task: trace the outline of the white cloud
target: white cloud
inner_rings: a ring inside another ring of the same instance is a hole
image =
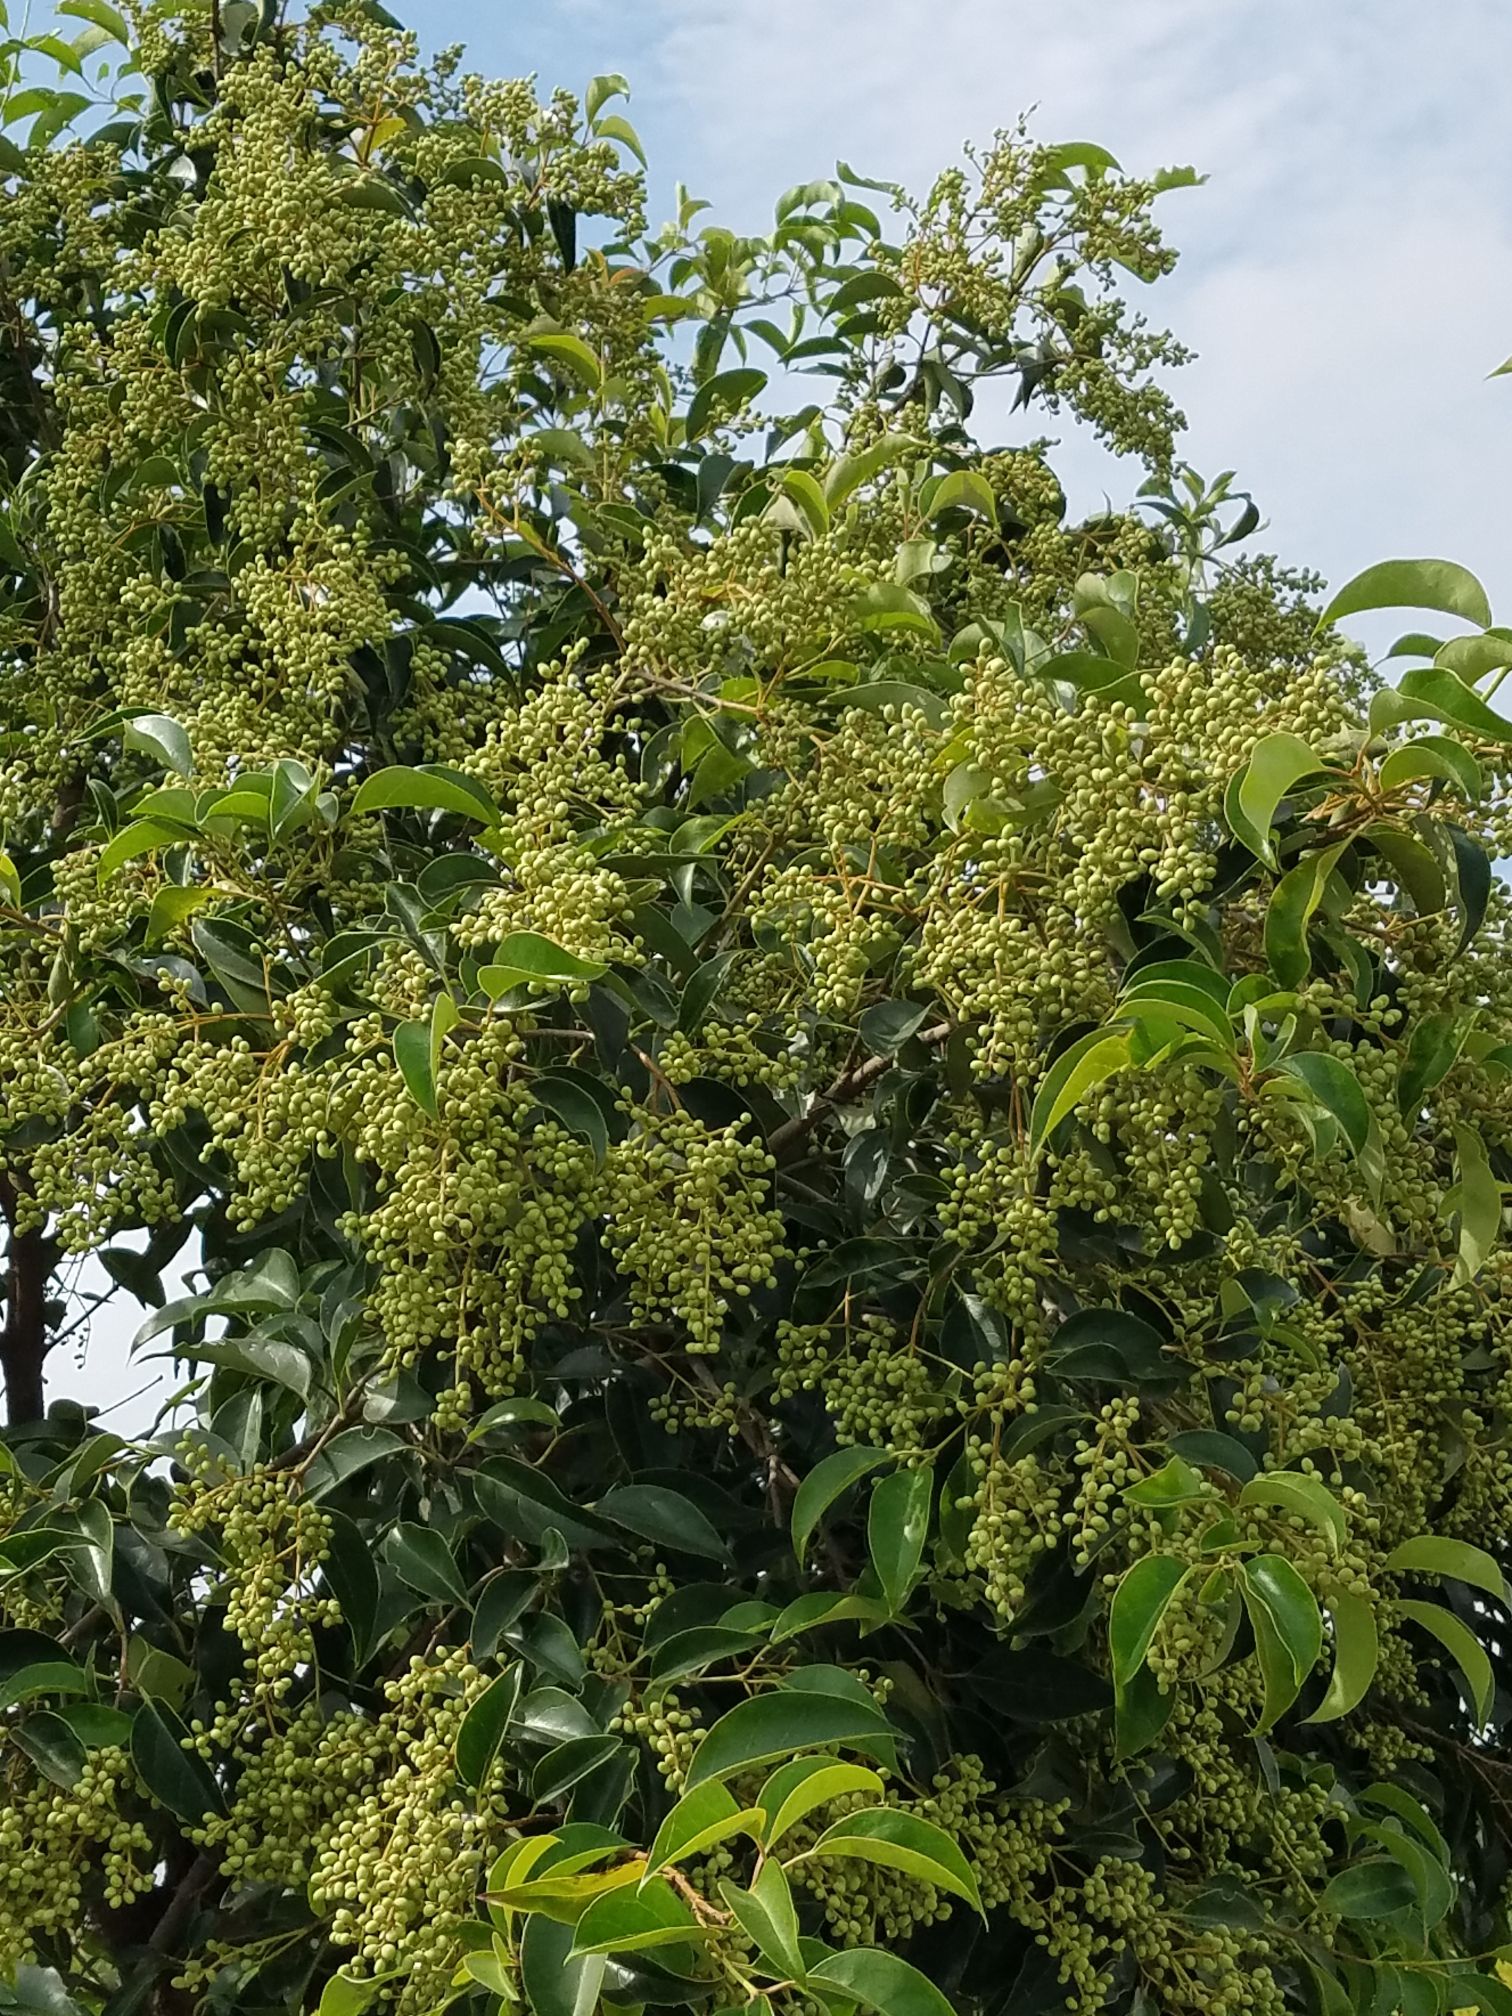
[[[1162,216],[1184,260],[1144,305],[1201,354],[1173,386],[1193,422],[1189,448],[1201,468],[1234,467],[1255,490],[1283,556],[1339,579],[1387,553],[1438,552],[1479,568],[1504,608],[1512,599],[1499,507],[1501,448],[1512,422],[1512,384],[1485,384],[1485,373],[1512,345],[1512,213],[1505,204],[1509,146],[1486,87],[1512,59],[1512,17],[1490,0],[1319,7],[1315,1],[1065,0],[1052,10],[1010,0],[667,0],[629,12],[646,41],[637,108],[650,110],[661,155],[675,145],[678,173],[737,223],[761,224],[775,193],[843,156],[863,171],[923,184],[967,136],[983,137],[1033,104],[1037,133],[1102,140],[1133,170],[1192,160],[1211,177],[1202,190],[1167,199]]]

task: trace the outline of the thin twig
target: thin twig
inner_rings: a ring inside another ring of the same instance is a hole
[[[886,1071],[894,1060],[889,1056],[872,1057],[835,1079],[825,1091],[817,1096],[804,1113],[786,1121],[769,1136],[766,1144],[769,1152],[780,1159],[786,1151],[804,1139],[826,1112],[850,1102]],[[954,1031],[954,1023],[946,1021],[919,1032],[916,1040],[933,1047],[945,1042]]]

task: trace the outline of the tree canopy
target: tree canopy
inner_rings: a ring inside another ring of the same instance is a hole
[[[0,2009],[50,2016],[471,2016],[771,2008],[776,2016],[1512,2012],[1496,1963],[1507,1933],[1511,1363],[1502,1187],[1512,1177],[1509,724],[1491,703],[1512,656],[1475,579],[1449,562],[1386,562],[1334,596],[1251,549],[1255,504],[1185,468],[1163,372],[1184,354],[1124,299],[1171,267],[1153,208],[1192,171],[1130,176],[1102,148],[1006,129],[917,199],[845,167],[782,196],[769,235],[732,234],[689,197],[654,231],[622,78],[551,96],[431,62],[372,0],[147,8],[62,0],[83,31],[14,42],[0,158],[0,1198],[6,1232],[0,1492]],[[43,1395],[95,1296],[179,1382],[151,1425]],[[1086,425],[1132,467],[1130,507],[1076,520],[1040,428]],[[1440,612],[1453,635],[1405,635],[1384,679],[1333,625],[1383,606]]]

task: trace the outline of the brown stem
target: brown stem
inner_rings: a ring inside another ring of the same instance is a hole
[[[778,1158],[805,1138],[826,1112],[849,1102],[885,1072],[894,1061],[889,1055],[872,1057],[835,1079],[823,1093],[819,1094],[804,1113],[786,1121],[769,1136],[766,1144],[769,1152]],[[946,1021],[919,1032],[917,1040],[931,1047],[945,1042],[954,1031],[954,1024]]]
[[[197,1902],[216,1875],[216,1864],[208,1854],[200,1854],[179,1883],[151,1935],[147,1945],[156,1953],[171,1953]]]
[[[43,1364],[48,1348],[46,1310],[48,1281],[57,1258],[56,1244],[39,1229],[17,1230],[22,1215],[23,1193],[14,1174],[0,1171],[0,1208],[10,1232],[6,1281],[6,1319],[0,1334],[0,1371],[4,1378],[8,1421],[13,1425],[40,1419],[44,1413]]]

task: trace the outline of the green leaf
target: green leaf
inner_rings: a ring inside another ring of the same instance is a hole
[[[1167,1446],[1199,1468],[1216,1469],[1243,1483],[1254,1477],[1258,1467],[1256,1458],[1246,1446],[1228,1433],[1209,1430],[1189,1430],[1170,1436]]]
[[[906,1000],[889,1000],[875,1004],[862,1013],[858,1025],[858,1031],[862,1041],[874,1055],[894,1055],[919,1029],[927,1018],[928,1008]]]
[[[1396,688],[1377,694],[1370,705],[1371,729],[1379,733],[1378,725],[1417,719],[1434,719],[1458,726],[1498,744],[1512,743],[1512,724],[1493,710],[1478,694],[1466,687],[1448,667],[1413,668],[1403,675]]]
[[[274,766],[268,803],[267,818],[271,837],[276,841],[301,828],[308,822],[317,797],[315,779],[304,765],[292,759],[280,759]]]
[[[740,1831],[754,1835],[762,1816],[756,1808],[741,1809],[722,1783],[712,1779],[680,1798],[661,1824],[652,1843],[641,1883],[643,1888],[665,1867],[702,1853]]]
[[[406,1446],[391,1429],[374,1426],[343,1429],[311,1462],[305,1475],[303,1496],[313,1502],[322,1499],[361,1470]]]
[[[368,1539],[354,1521],[339,1513],[328,1512],[329,1531],[328,1550],[322,1566],[328,1588],[337,1602],[354,1643],[360,1662],[365,1656],[378,1615],[380,1596],[379,1576]]]
[[[771,1970],[784,1978],[801,1979],[805,1970],[797,1918],[785,1870],[773,1859],[762,1862],[750,1890],[743,1890],[724,1878],[718,1883],[721,1901],[759,1950]]]
[[[1191,1365],[1166,1349],[1163,1337],[1147,1322],[1127,1311],[1115,1308],[1086,1308],[1068,1317],[1053,1333],[1045,1358],[1059,1377],[1130,1385],[1154,1391],[1179,1385],[1191,1375]],[[1024,1453],[1016,1442],[1013,1453]]]
[[[550,1805],[559,1801],[563,1795],[624,1748],[619,1736],[611,1734],[595,1734],[572,1738],[552,1749],[538,1762],[530,1778],[531,1797],[537,1805]]]
[[[1397,1605],[1398,1612],[1433,1635],[1456,1662],[1464,1679],[1467,1693],[1475,1712],[1478,1726],[1484,1728],[1489,1721],[1495,1694],[1495,1679],[1490,1659],[1480,1642],[1466,1624],[1452,1612],[1442,1607],[1400,1598]]]
[[[833,1800],[861,1793],[880,1799],[884,1789],[882,1779],[868,1767],[821,1756],[794,1759],[774,1772],[763,1786],[756,1800],[763,1817],[761,1840],[768,1851],[808,1813]]]
[[[1130,1037],[1093,1032],[1062,1053],[1048,1069],[1036,1093],[1031,1114],[1029,1137],[1030,1154],[1037,1154],[1062,1120],[1068,1116],[1091,1090],[1130,1066]]]
[[[591,471],[597,470],[597,462],[593,450],[580,434],[566,427],[544,427],[532,431],[528,437],[529,446],[560,468],[578,467]]]
[[[932,1468],[922,1466],[911,1469],[900,1469],[881,1479],[873,1488],[868,1515],[868,1551],[891,1612],[900,1613],[919,1571],[929,1528],[934,1479]]]
[[[686,417],[686,435],[690,442],[700,438],[718,412],[723,416],[731,415],[758,395],[767,384],[767,374],[752,367],[739,367],[717,373],[703,382],[693,396]]]
[[[815,477],[804,469],[793,467],[782,470],[779,482],[779,493],[764,515],[769,519],[793,529],[801,529],[813,538],[821,538],[829,529],[830,511],[823,490]]]
[[[678,1028],[686,1035],[695,1036],[700,1032],[733,964],[741,955],[735,950],[718,955],[697,967],[688,980],[679,1005]]]
[[[94,1601],[111,1611],[116,1608],[112,1587],[112,1575],[115,1529],[108,1507],[99,1498],[86,1498],[73,1506],[64,1508],[55,1515],[59,1527],[75,1536],[69,1551],[69,1563],[72,1579]]]
[[[870,482],[885,469],[922,452],[925,445],[915,437],[901,434],[888,434],[861,450],[839,456],[831,466],[824,480],[825,497],[832,510],[838,508],[858,489]]]
[[[1304,778],[1317,775],[1328,768],[1311,745],[1289,732],[1279,731],[1263,736],[1231,789],[1225,808],[1231,827],[1241,841],[1270,866],[1277,866],[1270,834],[1279,805]]]
[[[69,1695],[86,1694],[91,1691],[91,1682],[83,1669],[60,1651],[58,1656],[27,1663],[0,1680],[0,1712],[42,1695]]]
[[[1321,1704],[1306,1720],[1310,1723],[1331,1722],[1351,1712],[1366,1697],[1375,1675],[1379,1650],[1373,1600],[1348,1592],[1338,1592],[1327,1603],[1334,1653],[1334,1664],[1329,1686]]]
[[[439,1106],[433,1068],[431,1032],[431,1022],[415,1020],[402,1023],[394,1031],[393,1042],[394,1055],[408,1093],[418,1107],[433,1120],[439,1120]]]
[[[1313,1100],[1335,1120],[1352,1150],[1357,1154],[1364,1148],[1369,1137],[1371,1121],[1369,1106],[1352,1069],[1341,1060],[1327,1052],[1302,1052],[1282,1060],[1277,1071],[1303,1085]]]
[[[557,1923],[542,1915],[534,1915],[527,1919],[520,1941],[521,1981],[535,2016],[595,2016],[608,1963],[604,1955],[583,1955],[573,1952],[573,1925]]]
[[[716,1721],[695,1752],[685,1781],[687,1789],[792,1755],[797,1750],[837,1744],[866,1748],[891,1736],[889,1725],[874,1704],[867,1706],[850,1697],[787,1687],[744,1700]]]
[[[1264,1690],[1263,1710],[1253,1732],[1259,1737],[1269,1730],[1294,1703],[1300,1690],[1293,1657],[1282,1637],[1272,1613],[1246,1581],[1244,1585],[1244,1603],[1248,1613]]]
[[[481,969],[478,981],[491,1000],[525,984],[544,991],[566,986],[575,987],[600,979],[608,969],[600,962],[584,959],[537,933],[520,932],[509,935],[498,948],[497,961]]]
[[[1406,608],[1434,610],[1460,617],[1477,626],[1488,627],[1493,619],[1485,590],[1473,574],[1455,562],[1437,560],[1401,560],[1378,563],[1352,578],[1336,593],[1319,618],[1319,629],[1348,616],[1380,609]]]
[[[597,390],[603,383],[603,367],[599,358],[581,337],[570,332],[544,332],[525,335],[521,340],[523,345],[540,353],[590,390]]]
[[[832,1824],[805,1855],[816,1857],[855,1857],[897,1869],[963,1899],[980,1913],[983,1908],[979,1887],[967,1861],[953,1838],[933,1823],[909,1813],[882,1806],[850,1814]]]
[[[1231,1044],[1232,1040],[1232,1019],[1229,1007],[1230,986],[1224,977],[1194,960],[1164,961],[1134,969],[1128,975],[1120,995],[1120,1006],[1143,1001],[1147,996],[1158,1004],[1169,1004],[1171,1013],[1182,1007],[1190,1012],[1190,1026]]]
[[[1465,950],[1480,929],[1489,901],[1492,877],[1491,863],[1487,850],[1452,822],[1444,822],[1443,829],[1450,841],[1454,862],[1459,909],[1462,917],[1461,932],[1452,954],[1456,958]]]
[[[468,1442],[477,1441],[498,1430],[515,1427],[540,1426],[555,1430],[561,1426],[558,1411],[544,1401],[528,1395],[506,1397],[484,1410],[471,1425],[468,1432]]]
[[[1163,1689],[1148,1665],[1141,1667],[1126,1684],[1115,1692],[1115,1760],[1121,1762],[1148,1748],[1159,1736],[1169,1721],[1175,1706],[1175,1692]]]
[[[593,76],[586,89],[584,99],[584,115],[590,123],[594,121],[604,104],[614,97],[630,97],[630,87],[626,78],[620,73],[604,73]]]
[[[1384,655],[1385,660],[1401,657],[1414,657],[1435,658],[1444,640],[1429,633],[1415,631],[1405,633],[1396,639]]]
[[[406,1584],[434,1602],[466,1604],[467,1590],[446,1541],[438,1530],[410,1522],[400,1522],[388,1536],[383,1547],[384,1558]]]
[[[686,1497],[660,1486],[627,1484],[614,1487],[597,1503],[596,1510],[602,1516],[658,1546],[726,1563],[730,1562],[729,1548],[704,1514]]]
[[[101,851],[97,864],[97,878],[101,887],[129,862],[146,854],[192,841],[196,836],[192,828],[158,819],[144,819],[131,822],[113,837]]]
[[[1482,1549],[1468,1542],[1439,1536],[1425,1535],[1399,1544],[1387,1557],[1383,1565],[1388,1572],[1433,1574],[1461,1581],[1486,1593],[1505,1606],[1511,1601],[1504,1578],[1495,1560]]]
[[[1463,1286],[1476,1277],[1499,1239],[1503,1217],[1502,1187],[1493,1174],[1481,1136],[1471,1127],[1456,1124],[1453,1129],[1456,1146],[1459,1179],[1450,1195],[1460,1218],[1459,1247],[1454,1278],[1456,1286]]]
[[[1440,1083],[1457,1062],[1476,1020],[1477,1010],[1459,1013],[1443,1011],[1416,1016],[1409,1031],[1406,1054],[1398,1078],[1398,1104],[1404,1115],[1414,1115],[1420,1110],[1427,1093]]]
[[[50,1526],[25,1528],[0,1537],[0,1569],[21,1573],[31,1571],[53,1556],[77,1544],[77,1537],[66,1529]]]
[[[609,1134],[603,1110],[595,1098],[583,1085],[561,1073],[545,1072],[531,1081],[530,1090],[536,1101],[574,1134],[588,1141],[593,1148],[596,1160],[602,1164],[608,1154]]]
[[[412,768],[394,766],[375,773],[360,785],[349,807],[353,816],[388,809],[419,809],[458,813],[492,826],[499,824],[501,814],[486,788],[458,771],[437,764]]]
[[[524,1669],[517,1663],[498,1676],[468,1709],[458,1730],[455,1746],[457,1773],[462,1783],[471,1788],[481,1788],[500,1747],[520,1697]]]
[[[760,1642],[760,1634],[752,1630],[715,1624],[675,1632],[657,1645],[652,1657],[651,1675],[653,1682],[662,1687],[670,1685],[678,1679],[718,1663],[748,1657]]]
[[[614,139],[625,145],[643,166],[647,166],[647,158],[642,144],[635,130],[629,122],[619,114],[604,116],[595,122],[594,131],[596,137]]]
[[[1413,1881],[1417,1907],[1426,1928],[1430,1929],[1441,1922],[1454,1900],[1455,1886],[1440,1854],[1429,1849],[1417,1834],[1410,1834],[1394,1825],[1373,1823],[1359,1829],[1358,1840],[1375,1842],[1404,1868]]]
[[[888,1452],[853,1445],[833,1451],[806,1473],[795,1495],[791,1516],[791,1531],[794,1553],[801,1564],[806,1555],[809,1544],[824,1515],[843,1493],[880,1464],[891,1460]]]
[[[1447,893],[1443,872],[1437,859],[1417,837],[1385,822],[1377,822],[1366,828],[1362,836],[1388,866],[1393,880],[1409,897],[1420,915],[1434,914],[1443,909]]]
[[[1214,1498],[1211,1486],[1178,1454],[1173,1454],[1161,1468],[1144,1476],[1135,1484],[1125,1489],[1123,1496],[1130,1503],[1159,1509],[1180,1506]]]
[[[1108,1625],[1110,1656],[1116,1690],[1126,1686],[1143,1665],[1147,1652],[1166,1609],[1188,1571],[1185,1563],[1171,1555],[1153,1554],[1141,1557],[1122,1575],[1111,1601]]]
[[[8,1730],[9,1737],[27,1756],[48,1781],[66,1790],[76,1785],[88,1765],[88,1753],[81,1738],[60,1715],[51,1711],[43,1711],[31,1715]]]
[[[1325,1535],[1331,1555],[1337,1555],[1347,1539],[1348,1527],[1347,1517],[1337,1500],[1319,1478],[1305,1472],[1273,1471],[1254,1476],[1241,1490],[1238,1501],[1240,1505],[1271,1505],[1305,1520]]]
[[[1278,879],[1268,905],[1264,925],[1264,947],[1267,964],[1281,989],[1299,988],[1310,970],[1311,958],[1307,943],[1307,931],[1343,847],[1335,847],[1304,857]]]
[[[1478,803],[1483,791],[1483,780],[1480,766],[1468,750],[1450,737],[1429,734],[1393,750],[1382,761],[1378,774],[1379,788],[1384,792],[1396,791],[1408,783],[1426,778],[1451,783],[1471,804]]]
[[[687,1904],[663,1881],[645,1890],[620,1887],[590,1902],[577,1922],[572,1949],[574,1954],[609,1954],[643,1951],[700,1938],[705,1932]]]
[[[774,1646],[810,1630],[844,1621],[863,1621],[869,1625],[877,1625],[888,1621],[890,1613],[887,1607],[866,1597],[834,1591],[813,1591],[797,1597],[784,1608],[771,1628],[769,1642]]]
[[[330,1977],[323,1988],[317,2010],[317,2016],[360,2016],[383,1990],[385,1983],[397,1978],[392,1974],[379,1974],[356,1977],[343,1971],[339,1971]]]
[[[133,1717],[131,1735],[131,1758],[140,1780],[154,1799],[182,1820],[197,1826],[209,1815],[225,1811],[220,1788],[201,1757],[183,1747],[188,1735],[175,1711],[159,1700],[144,1698]]]
[[[473,1476],[473,1485],[481,1510],[512,1537],[522,1536],[538,1544],[548,1529],[554,1528],[570,1547],[585,1547],[610,1543],[623,1546],[623,1530],[582,1505],[569,1501],[549,1478],[529,1464],[501,1455],[493,1458]]]
[[[1389,1917],[1416,1902],[1416,1885],[1399,1863],[1387,1858],[1379,1858],[1356,1863],[1339,1872],[1326,1886],[1321,1901],[1323,1910],[1346,1920],[1358,1921]]]
[[[588,1902],[637,1882],[644,1862],[641,1857],[606,1868],[596,1867],[624,1846],[621,1837],[600,1828],[570,1826],[559,1835],[546,1837],[540,1857],[522,1855],[508,1862],[506,1879],[484,1893],[487,1901],[526,1913],[542,1912],[562,1924],[575,1924]],[[572,1845],[580,1836],[588,1842],[582,1849]],[[496,1867],[505,1868],[503,1855]]]
[[[1312,1591],[1289,1560],[1280,1555],[1267,1552],[1244,1561],[1241,1572],[1247,1601],[1263,1606],[1290,1661],[1297,1688],[1305,1679],[1321,1655],[1323,1630],[1321,1614]]]
[[[161,944],[175,929],[211,898],[213,892],[205,886],[182,886],[167,884],[156,890],[149,912],[146,933],[146,943],[149,947]]]
[[[890,1952],[874,1948],[857,1947],[833,1954],[809,1970],[809,1981],[831,1987],[881,2016],[955,2016],[949,2001],[933,1983],[909,1963]]]
[[[131,37],[127,22],[120,12],[104,0],[58,0],[56,11],[59,15],[85,20],[105,31],[106,35],[124,47],[130,47]]]
[[[962,508],[975,513],[994,525],[997,521],[997,503],[996,496],[986,478],[977,470],[957,470],[942,477],[933,488],[924,515],[930,521],[950,508]]]
[[[149,713],[134,716],[123,723],[123,746],[129,750],[143,751],[155,757],[169,769],[184,777],[194,775],[194,763],[188,735],[177,721],[166,715]]]
[[[355,209],[372,211],[407,219],[411,217],[410,207],[400,190],[383,175],[375,172],[361,172],[344,178],[337,185],[335,194],[338,201]]]
[[[1512,665],[1512,631],[1494,627],[1481,632],[1453,637],[1439,644],[1433,655],[1435,662],[1447,666],[1468,686],[1476,686],[1495,672]]]
[[[1148,701],[1140,679],[1128,666],[1117,660],[1093,651],[1068,651],[1036,662],[1032,669],[1037,677],[1062,684],[1085,696],[1094,696],[1106,703],[1118,702],[1141,709]]]

